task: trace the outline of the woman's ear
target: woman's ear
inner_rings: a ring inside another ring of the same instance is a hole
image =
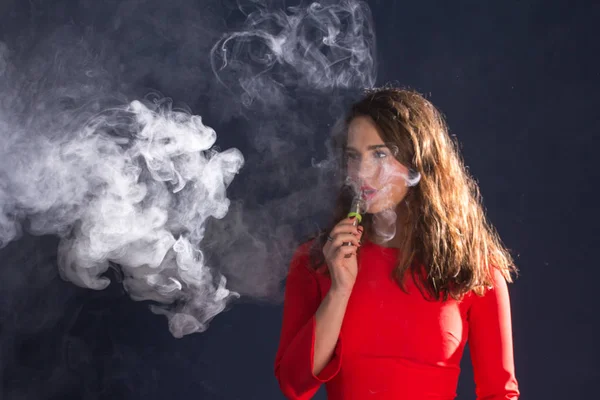
[[[412,187],[416,186],[419,182],[421,178],[421,174],[417,171],[409,167],[407,176],[405,178],[406,186],[408,187]]]

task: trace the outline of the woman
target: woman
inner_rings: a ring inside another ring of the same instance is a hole
[[[281,337],[275,364],[275,372],[283,393],[290,399],[310,399],[325,382],[329,400],[345,399],[455,399],[462,354],[468,338],[478,399],[518,399],[519,393],[514,368],[509,297],[507,286],[515,269],[510,256],[485,216],[475,181],[468,175],[440,114],[431,103],[413,91],[385,88],[371,91],[351,109],[338,144],[344,155],[342,166],[349,177],[338,201],[333,227],[298,249],[292,260],[287,280]],[[364,217],[345,217],[356,192],[361,196],[366,208]]]

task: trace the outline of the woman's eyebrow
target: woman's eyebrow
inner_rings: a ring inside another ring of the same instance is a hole
[[[366,148],[369,150],[375,150],[381,148],[388,148],[388,146],[384,144],[379,144],[377,145],[371,145]],[[346,146],[346,151],[351,151],[358,152],[358,150],[351,146]]]

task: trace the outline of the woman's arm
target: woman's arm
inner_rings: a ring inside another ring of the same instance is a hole
[[[297,251],[292,260],[286,283],[282,326],[279,346],[275,362],[275,373],[282,391],[288,399],[300,400],[312,398],[323,383],[333,378],[339,370],[341,365],[342,343],[338,337],[347,299],[332,292],[321,301],[321,294],[315,274],[308,266],[308,245],[304,245]]]
[[[515,376],[510,302],[507,284],[500,272],[494,269],[494,288],[487,291],[483,297],[474,296],[469,312],[469,345],[475,378],[477,399],[495,400],[506,399],[515,400],[519,398],[518,383]]]
[[[331,360],[336,346],[338,342],[343,319],[345,314],[350,293],[338,292],[331,289],[321,303],[315,315],[316,319],[314,354],[313,374],[318,375]]]

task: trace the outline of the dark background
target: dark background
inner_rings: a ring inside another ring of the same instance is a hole
[[[459,2],[436,1],[406,2],[384,0],[370,2],[377,36],[379,85],[390,81],[422,91],[445,113],[452,133],[457,135],[470,171],[479,181],[489,217],[516,258],[521,275],[511,287],[516,368],[523,399],[595,399],[600,380],[597,282],[598,210],[596,197],[599,172],[596,153],[600,128],[598,47],[600,4],[592,2],[543,1]],[[241,303],[214,318],[208,331],[174,340],[166,328],[164,318],[150,314],[144,304],[132,302],[116,284],[102,292],[85,291],[60,280],[55,272],[55,238],[27,236],[0,251],[0,262],[5,273],[18,264],[20,271],[19,280],[3,276],[1,297],[19,310],[0,325],[2,398],[13,399],[283,399],[272,371],[281,320],[281,304]],[[71,13],[70,2],[5,2],[0,33],[6,36],[37,23],[49,27],[81,18],[93,22],[94,18]],[[471,366],[466,352],[459,387],[459,399],[474,398]],[[193,97],[184,87],[157,80],[147,84],[185,101]],[[4,335],[8,326],[20,326],[18,337]],[[26,284],[35,272],[34,286]],[[34,324],[27,315],[39,315]],[[235,137],[225,140],[235,144]]]

